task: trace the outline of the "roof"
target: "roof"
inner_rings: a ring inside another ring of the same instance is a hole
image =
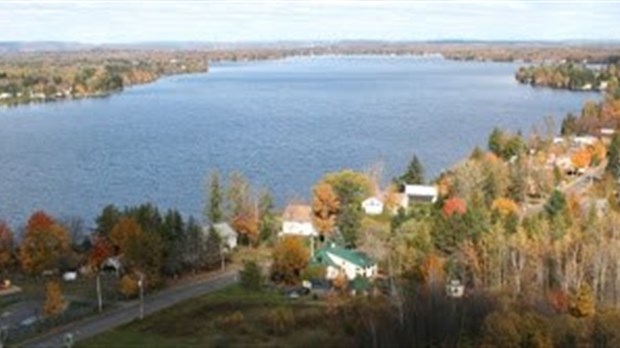
[[[337,266],[334,262],[330,255],[334,255],[343,259],[357,266],[365,268],[365,267],[369,267],[375,264],[374,260],[373,260],[364,253],[356,250],[348,249],[344,248],[332,243],[316,251],[314,256],[315,262],[321,263],[328,266]]]
[[[213,225],[213,227],[220,237],[227,237],[225,238],[232,237],[237,237],[237,233],[228,223],[222,222],[224,223],[217,223]]]
[[[310,222],[313,220],[311,218],[312,214],[312,210],[309,205],[293,204],[288,204],[285,209],[282,217],[284,221]]]
[[[438,195],[438,191],[436,187],[435,186],[419,185],[405,185],[405,192],[407,195],[414,196],[431,196],[433,197]]]

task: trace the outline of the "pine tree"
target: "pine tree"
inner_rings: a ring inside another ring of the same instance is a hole
[[[424,184],[424,169],[421,162],[416,155],[414,155],[407,168],[404,174],[400,178],[400,184]]]
[[[210,223],[216,223],[221,222],[223,218],[222,207],[222,192],[219,175],[217,170],[210,175],[209,182],[209,186],[208,203],[205,209],[205,216]]]

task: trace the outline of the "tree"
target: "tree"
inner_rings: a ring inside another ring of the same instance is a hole
[[[60,284],[55,281],[51,281],[45,284],[46,293],[45,302],[43,308],[43,312],[45,316],[50,317],[56,316],[62,313],[65,309],[67,304],[62,294]]]
[[[165,253],[163,271],[166,276],[173,276],[178,274],[182,271],[183,261],[183,249],[182,251],[185,228],[182,216],[177,210],[170,210],[165,214],[161,228],[161,234],[165,247]]]
[[[222,240],[220,236],[212,226],[208,229],[208,234],[206,239],[204,242],[204,253],[203,260],[206,267],[210,268],[214,268],[221,264],[223,270],[225,259],[223,253],[223,249]]]
[[[569,311],[573,316],[580,318],[585,317],[589,317],[594,315],[596,311],[595,306],[595,302],[593,297],[591,288],[584,282],[579,289],[575,299],[574,300]]]
[[[462,215],[466,213],[467,209],[466,202],[462,199],[457,197],[453,197],[446,200],[443,205],[442,210],[444,216],[449,217],[455,214]]]
[[[161,274],[164,258],[165,245],[160,235],[151,232],[145,233],[132,233],[128,234],[123,246],[124,259],[129,268],[136,270],[144,274],[147,280],[147,286],[152,287],[159,285],[161,278]]]
[[[348,247],[355,248],[359,237],[359,233],[361,226],[361,220],[364,215],[360,205],[349,204],[344,207],[341,211],[337,219],[339,231]]]
[[[259,265],[254,261],[244,261],[244,268],[240,272],[240,282],[242,287],[249,290],[256,291],[261,291],[263,283],[263,278],[262,271]]]
[[[508,216],[512,214],[517,214],[519,210],[517,203],[512,200],[508,198],[496,198],[492,203],[491,208],[496,211],[502,216]]]
[[[69,249],[69,235],[67,231],[59,225],[55,223],[53,219],[43,212],[40,211],[33,214],[28,221],[24,238],[20,247],[20,261],[25,272],[32,274],[39,274],[46,269],[52,268],[57,266],[60,259]]]
[[[113,205],[108,205],[104,207],[100,215],[95,219],[96,225],[96,230],[99,234],[103,236],[107,236],[118,221],[122,215],[120,211]]]
[[[268,190],[264,190],[261,194],[259,198],[258,207],[260,219],[259,226],[259,236],[261,241],[265,241],[270,240],[277,230],[278,227],[275,215],[273,211],[275,205],[272,197]]]
[[[573,154],[571,157],[571,161],[574,167],[579,169],[583,169],[587,168],[590,164],[592,160],[592,153],[587,149],[581,149]]]
[[[111,230],[109,235],[109,239],[115,249],[117,254],[121,254],[125,252],[127,245],[128,240],[135,237],[137,240],[144,233],[141,227],[134,218],[130,217],[121,217]]]
[[[567,204],[566,199],[563,193],[558,190],[554,190],[548,200],[546,204],[544,205],[544,209],[547,215],[552,218],[557,216],[562,213],[567,209]]]
[[[13,234],[6,223],[0,219],[0,269],[5,273],[12,261],[13,257],[13,249],[14,245]]]
[[[313,190],[313,201],[312,205],[313,219],[313,223],[318,232],[324,237],[330,235],[335,225],[337,215],[340,205],[338,198],[329,184],[325,183],[318,183]]]
[[[611,143],[609,147],[608,156],[608,165],[607,163],[606,171],[612,175],[616,179],[620,179],[620,134],[615,134],[612,139]]]
[[[503,150],[505,142],[505,136],[503,131],[498,128],[494,128],[489,136],[488,143],[488,149],[496,155],[501,157],[503,153]]]
[[[223,204],[222,189],[220,183],[219,173],[215,171],[211,173],[209,178],[208,191],[208,203],[205,208],[205,216],[211,224],[217,223],[222,221],[223,217],[222,204]]]
[[[106,238],[101,236],[96,236],[94,244],[90,251],[89,256],[88,263],[92,270],[93,269],[97,276],[96,287],[98,304],[98,308],[101,313],[102,308],[103,304],[102,302],[101,285],[101,267],[105,260],[111,256],[113,251],[113,247],[110,242]]]
[[[271,278],[277,282],[283,282],[289,284],[294,284],[298,282],[302,271],[306,268],[310,256],[308,251],[300,238],[294,237],[282,237],[274,248],[272,254],[273,261],[271,268]]]
[[[424,184],[424,169],[421,162],[415,154],[409,163],[407,168],[405,172],[399,179],[402,185],[407,184]]]

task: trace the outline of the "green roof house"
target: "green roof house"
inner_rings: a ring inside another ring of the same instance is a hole
[[[315,252],[313,259],[314,263],[323,264],[326,268],[326,279],[333,279],[337,277],[340,272],[344,272],[348,280],[352,280],[359,276],[369,278],[376,276],[377,272],[377,263],[364,253],[356,250],[347,249],[337,245],[335,243],[331,243]]]

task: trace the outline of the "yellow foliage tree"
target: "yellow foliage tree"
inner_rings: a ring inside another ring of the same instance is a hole
[[[328,236],[333,230],[340,205],[338,198],[329,184],[325,183],[320,183],[313,188],[313,201],[312,205],[313,219],[313,224],[322,236]]]
[[[130,275],[126,273],[121,279],[119,283],[119,290],[125,297],[130,298],[137,296],[139,290],[138,281],[135,276]]]
[[[309,252],[300,238],[294,237],[283,237],[275,247],[274,246],[272,257],[273,257],[272,270],[272,278],[290,284],[298,282],[302,271],[306,268],[310,257]]]
[[[594,315],[596,311],[595,306],[595,300],[594,300],[591,288],[586,284],[584,282],[579,289],[573,301],[570,309],[570,313],[574,316],[580,318],[585,317],[589,317]]]
[[[137,238],[141,236],[143,232],[140,226],[135,219],[128,217],[123,217],[115,225],[110,232],[109,239],[119,254],[124,252],[127,246],[127,242],[133,237]]]
[[[45,316],[50,317],[58,315],[62,313],[65,309],[67,304],[62,294],[60,284],[55,281],[51,281],[46,284],[46,295],[45,302],[43,308],[43,312]]]
[[[492,210],[497,212],[503,216],[507,216],[511,214],[517,214],[519,210],[518,204],[514,200],[507,198],[502,197],[495,199],[492,203]]]

